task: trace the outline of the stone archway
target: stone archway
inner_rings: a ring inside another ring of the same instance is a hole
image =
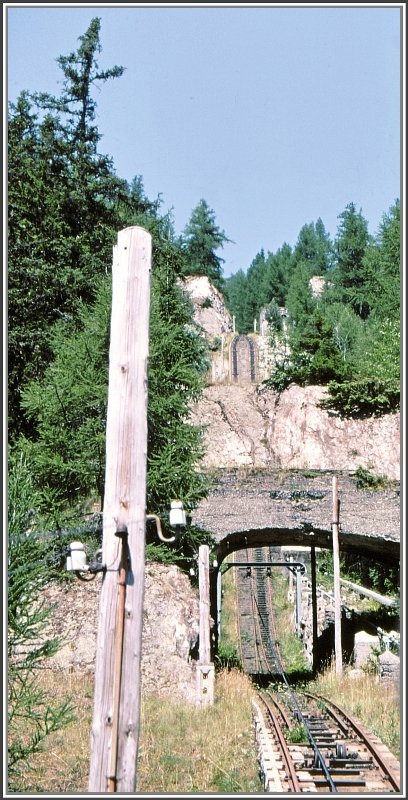
[[[238,335],[232,340],[230,348],[230,367],[231,383],[254,383],[257,379],[257,348],[256,344],[250,336]]]

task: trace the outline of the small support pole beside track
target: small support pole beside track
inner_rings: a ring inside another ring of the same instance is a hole
[[[313,674],[315,674],[317,667],[317,636],[318,632],[317,617],[317,597],[316,574],[316,557],[315,546],[313,545],[310,550],[311,564],[311,577],[312,599],[312,662]]]
[[[300,636],[301,630],[301,619],[302,609],[301,605],[302,593],[301,595],[302,587],[302,574],[300,569],[297,565],[295,572],[296,580],[296,631],[298,636]]]
[[[333,510],[332,527],[333,549],[333,567],[334,589],[335,613],[335,670],[337,675],[341,675],[343,671],[342,656],[341,623],[341,605],[340,582],[339,542],[339,502],[338,495],[337,476],[333,476]]]
[[[211,661],[210,630],[210,610],[209,587],[209,549],[208,545],[201,545],[199,548],[199,559],[198,559],[199,571],[199,663],[197,667],[197,704],[201,706],[212,705],[214,701],[214,665]]]

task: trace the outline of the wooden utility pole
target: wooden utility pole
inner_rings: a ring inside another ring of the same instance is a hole
[[[342,667],[342,652],[341,629],[341,606],[340,583],[339,543],[339,505],[337,481],[337,476],[333,476],[333,510],[332,527],[333,549],[333,566],[334,588],[335,616],[335,666],[336,674],[341,675],[343,670]]]
[[[151,260],[151,235],[142,228],[135,226],[121,231],[113,251],[113,272],[108,402],[106,436],[106,464],[103,518],[103,547],[102,560],[105,570],[101,589],[95,670],[94,712],[91,740],[91,754],[89,792],[134,792],[136,785],[136,766],[140,713],[140,680],[145,547],[147,426],[147,364],[149,337],[150,278]]]
[[[201,545],[199,548],[199,559],[198,559],[199,571],[199,662],[197,670],[197,701],[199,705],[208,705],[213,703],[214,699],[214,666],[211,662],[210,627],[210,603],[209,580],[209,549],[208,545]]]

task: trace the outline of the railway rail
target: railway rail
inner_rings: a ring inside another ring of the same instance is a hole
[[[239,641],[241,661],[245,672],[254,675],[272,675],[279,674],[281,670],[278,651],[275,642],[275,634],[273,616],[271,583],[267,578],[267,568],[250,566],[246,567],[237,567],[236,585],[237,592],[239,623]],[[252,548],[240,552],[241,560],[250,563],[267,561],[270,557],[269,548]]]
[[[282,693],[277,695],[267,691],[258,694],[255,706],[258,735],[263,741],[263,753],[267,752],[267,757],[263,756],[263,769],[266,792],[314,793],[400,793],[400,766],[398,761],[383,743],[344,710],[326,698],[306,693],[297,693],[297,708],[289,707],[286,701],[281,701]]]
[[[255,679],[268,674],[280,691],[263,691],[258,693],[254,706],[254,715],[260,754],[259,758],[267,792],[314,793],[400,793],[400,764],[387,747],[358,721],[331,700],[305,691],[293,692],[287,680],[282,663],[274,625],[272,587],[264,564],[270,557],[269,548],[253,548],[240,552],[240,561],[249,565],[236,567],[236,575],[241,661],[244,670]]]

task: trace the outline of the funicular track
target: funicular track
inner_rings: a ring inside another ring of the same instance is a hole
[[[266,725],[262,732],[263,739],[268,742],[268,758],[263,760],[265,787],[268,792],[279,792],[366,793],[371,794],[400,792],[400,769],[399,762],[382,742],[345,711],[328,699],[305,692],[282,701],[282,694],[277,695],[267,691],[258,694],[255,706],[258,714]],[[301,740],[292,744],[290,734],[295,728],[302,731]]]
[[[244,671],[252,675],[274,675],[280,671],[277,652],[274,639],[274,626],[272,608],[272,595],[271,584],[267,577],[265,567],[241,567],[236,568],[236,581],[239,627],[240,656]],[[240,560],[247,562],[263,562],[270,559],[269,547],[248,549],[240,552]]]
[[[291,688],[285,675],[275,631],[272,603],[272,587],[265,567],[238,566],[236,570],[236,583],[242,669],[256,679],[268,675],[279,691],[263,691],[258,693],[254,705],[254,714],[259,750],[259,757],[266,791],[272,793],[288,792],[295,793],[400,793],[400,764],[383,743],[343,709],[330,700],[304,691],[295,693]],[[263,562],[271,560],[269,548],[253,548],[240,552],[240,562]]]

